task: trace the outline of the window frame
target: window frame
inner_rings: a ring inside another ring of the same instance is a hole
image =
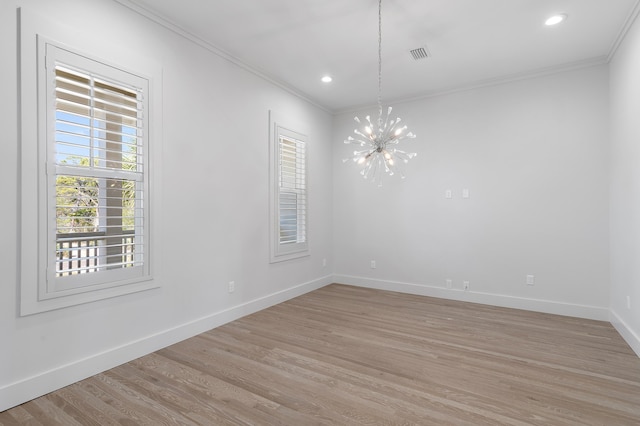
[[[274,263],[309,256],[309,228],[308,215],[309,207],[308,184],[308,165],[307,157],[308,153],[309,139],[305,133],[297,130],[292,126],[283,125],[276,114],[270,111],[270,180],[270,263]],[[297,147],[301,145],[304,149],[302,162],[304,170],[303,188],[290,189],[282,188],[280,184],[281,180],[281,137],[296,142],[296,160],[299,164],[297,157]],[[296,242],[282,242],[281,233],[282,228],[280,203],[282,194],[296,194]],[[302,232],[305,238],[298,242],[298,236]]]
[[[148,192],[148,181],[146,174],[146,159],[142,156],[141,171],[134,173],[124,170],[96,168],[59,165],[56,159],[56,109],[55,105],[57,100],[55,79],[56,67],[60,65],[78,72],[109,81],[111,84],[130,87],[141,93],[143,112],[148,111],[147,101],[148,81],[142,77],[127,72],[115,67],[88,58],[82,55],[59,47],[44,39],[39,44],[39,54],[46,63],[44,74],[44,81],[41,86],[45,92],[39,102],[43,109],[41,117],[46,115],[46,130],[39,143],[46,154],[47,204],[49,208],[39,210],[47,230],[47,266],[46,283],[39,282],[39,299],[48,299],[115,286],[123,285],[140,280],[148,279],[149,269],[145,248],[148,243],[147,209],[144,208],[144,197]],[[135,200],[142,212],[140,232],[134,232],[134,239],[139,240],[137,245],[142,248],[139,261],[142,265],[129,268],[120,268],[67,276],[57,277],[57,257],[54,248],[58,244],[56,218],[57,176],[71,175],[102,180],[131,178],[136,184],[136,191],[141,193],[143,199]],[[142,120],[142,146],[137,146],[137,150],[146,150],[148,129],[147,116]]]
[[[152,171],[159,161],[161,138],[158,119],[153,119],[155,112],[161,113],[160,68],[154,62],[134,61],[135,71],[86,53],[79,47],[73,47],[35,31],[38,24],[46,27],[46,21],[21,10],[19,17],[21,21],[20,44],[20,79],[19,84],[21,105],[20,114],[21,175],[20,226],[20,286],[19,309],[22,316],[78,305],[159,287],[161,282],[154,278],[157,274],[151,242],[158,243],[158,237],[151,238],[154,229],[158,229],[158,221],[152,221],[152,206],[158,202],[153,200],[157,193],[152,190],[158,177]],[[65,277],[80,282],[60,287],[55,284],[55,253],[50,249],[56,244],[55,211],[55,167],[51,161],[50,139],[55,131],[55,106],[47,102],[47,91],[51,89],[51,62],[53,50],[63,53],[65,65],[74,65],[88,73],[100,75],[115,82],[121,82],[120,77],[128,75],[135,76],[136,81],[146,81],[143,89],[146,105],[145,133],[144,196],[144,260],[142,268],[121,268],[110,270],[108,276],[97,278],[102,272]],[[125,61],[132,55],[123,50],[121,55],[113,55]],[[84,65],[79,67],[71,58],[75,58]]]

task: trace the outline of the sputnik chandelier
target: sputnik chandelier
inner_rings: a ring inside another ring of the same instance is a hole
[[[389,119],[393,108],[389,106],[384,118],[381,96],[382,88],[382,0],[379,0],[378,11],[378,118],[374,125],[369,116],[365,116],[366,124],[357,117],[353,119],[359,124],[364,126],[360,129],[356,128],[354,132],[356,137],[349,136],[343,143],[360,146],[361,150],[355,150],[352,157],[344,160],[344,162],[352,160],[361,167],[361,176],[374,182],[379,186],[382,186],[382,177],[385,173],[391,176],[397,173],[404,179],[404,174],[401,167],[418,154],[409,153],[397,148],[399,142],[407,138],[411,139],[415,138],[415,134],[406,131],[408,126],[399,126],[401,118]]]

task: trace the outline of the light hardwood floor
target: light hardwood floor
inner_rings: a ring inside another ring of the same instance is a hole
[[[325,424],[348,425],[640,425],[640,360],[608,323],[401,294],[334,284],[233,322],[1,413],[1,425],[238,425],[302,425]]]

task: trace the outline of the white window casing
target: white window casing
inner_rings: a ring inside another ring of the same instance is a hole
[[[22,117],[22,226],[20,314],[26,315],[127,294],[160,286],[152,275],[151,217],[152,185],[150,145],[154,142],[150,112],[151,78],[80,52],[64,44],[36,35],[36,48],[21,47],[21,55],[36,54],[35,73],[29,69],[23,76],[35,75],[37,83],[35,97],[29,81],[21,81]],[[35,64],[30,57],[21,58],[22,68]],[[35,122],[37,127],[36,135],[29,129]]]

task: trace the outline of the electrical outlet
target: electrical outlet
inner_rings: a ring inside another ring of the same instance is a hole
[[[533,286],[535,283],[535,279],[534,275],[527,275],[526,278],[526,285],[531,286]]]
[[[630,310],[631,310],[631,298],[628,294],[626,297],[626,301],[627,309]]]
[[[470,282],[468,281],[463,281],[463,290],[468,291],[470,287]]]
[[[452,197],[452,190],[448,189],[446,190],[445,191],[445,198],[447,199],[451,199]]]
[[[447,290],[448,289],[452,289],[453,285],[452,284],[452,280],[450,279],[446,279],[445,281],[446,285]]]
[[[376,267],[376,262],[375,260],[371,260],[370,265],[371,269],[376,269],[377,265]]]
[[[462,190],[462,198],[467,199],[471,196],[470,195],[469,189],[466,188]]]
[[[235,290],[235,281],[230,281],[228,284],[228,291],[229,293],[233,293]]]

